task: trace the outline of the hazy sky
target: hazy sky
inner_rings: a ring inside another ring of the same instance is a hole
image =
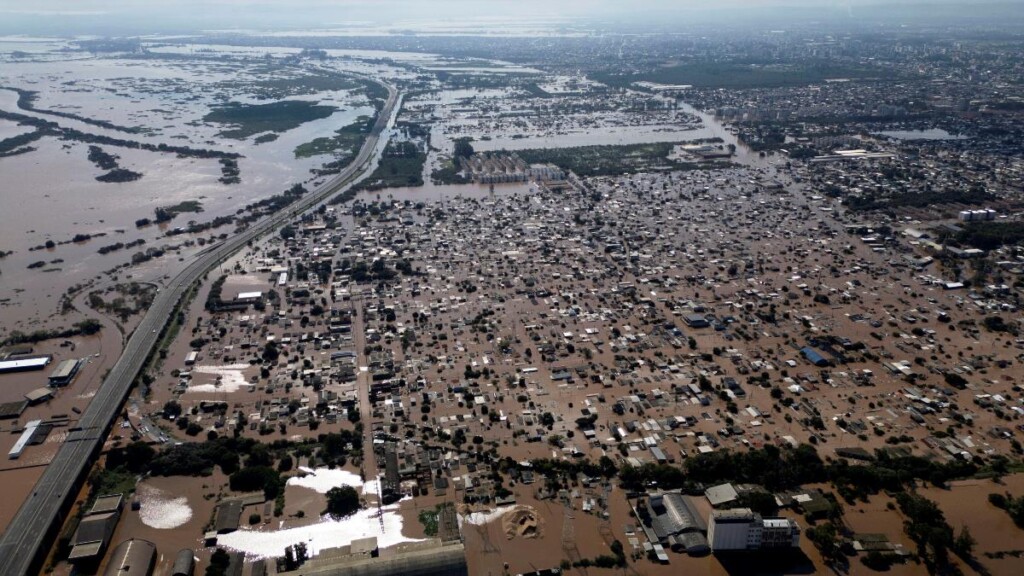
[[[832,15],[839,17],[856,17],[881,4],[900,8],[901,17],[910,6],[926,8],[920,12],[927,15],[932,6],[944,5],[947,10],[962,10],[966,16],[971,12],[970,6],[1001,3],[1019,9],[1022,0],[0,0],[0,29],[5,33],[35,33],[41,31],[67,29],[76,33],[87,33],[94,28],[98,34],[113,29],[135,30],[138,34],[152,31],[242,28],[337,27],[347,23],[371,21],[388,24],[424,19],[461,21],[513,16],[531,20],[553,18],[613,20],[623,18],[661,23],[713,16],[724,19],[750,18],[758,14],[784,14],[788,17]]]

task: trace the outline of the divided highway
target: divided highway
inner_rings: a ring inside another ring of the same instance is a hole
[[[138,327],[129,339],[122,354],[71,432],[0,539],[1,572],[6,575],[28,575],[38,573],[87,474],[99,453],[106,437],[146,359],[157,343],[162,329],[185,293],[208,271],[246,246],[249,242],[274,231],[298,214],[313,208],[367,172],[373,163],[381,134],[392,124],[398,110],[399,94],[394,87],[372,79],[388,89],[388,98],[356,159],[333,178],[286,208],[202,253],[161,290]]]

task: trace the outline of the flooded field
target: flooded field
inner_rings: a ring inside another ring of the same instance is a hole
[[[6,180],[0,247],[11,253],[1,261],[0,299],[8,308],[3,328],[11,331],[38,314],[46,315],[55,308],[55,297],[71,286],[87,282],[101,272],[125,263],[138,249],[97,254],[98,249],[111,244],[143,244],[142,249],[187,243],[194,238],[167,239],[165,233],[174,227],[231,215],[252,202],[281,192],[296,183],[313,183],[312,170],[355,148],[297,154],[302,145],[332,137],[340,130],[376,113],[358,81],[345,76],[341,69],[324,69],[300,63],[268,66],[264,61],[211,59],[208,52],[193,59],[83,57],[78,52],[61,59],[36,57],[55,54],[65,43],[31,42],[32,56],[9,59],[0,96],[0,111],[39,121],[51,122],[96,140],[99,144],[45,136],[0,161]],[[281,129],[267,123],[267,130],[242,138],[224,136],[225,125],[203,120],[217,106],[250,106],[269,101],[308,102],[334,110],[327,117]],[[217,158],[191,157],[134,147],[136,142],[144,146],[174,146],[240,156],[237,161],[239,183],[227,182],[225,168]],[[153,218],[155,208],[196,200],[202,212],[180,216],[169,224],[138,228],[135,221]],[[96,180],[106,171],[91,160],[94,147],[114,156],[117,167],[140,175],[133,181],[113,183]],[[13,120],[1,120],[0,140],[33,133],[33,128]],[[26,105],[12,88],[34,92],[32,104]],[[165,258],[160,273],[172,273],[177,267],[175,258]],[[0,52],[21,50],[22,43],[0,43]],[[32,250],[49,242],[55,245],[44,251]]]

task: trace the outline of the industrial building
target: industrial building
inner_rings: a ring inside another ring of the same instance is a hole
[[[32,420],[26,424],[21,435],[9,452],[8,459],[18,459],[23,453],[25,448],[30,444],[42,425],[42,420]]]
[[[34,405],[42,403],[53,397],[53,391],[48,388],[44,387],[35,389],[25,394],[24,396],[29,405]]]
[[[0,373],[5,373],[26,371],[41,370],[47,366],[52,361],[52,356],[47,355],[37,356],[19,357],[12,359],[10,358],[0,361]]]
[[[958,215],[959,220],[964,222],[985,221],[990,221],[995,220],[997,214],[995,210],[989,209],[980,209],[976,210],[970,210],[960,211]]]
[[[764,518],[747,508],[725,510],[716,510],[711,513],[708,524],[708,540],[712,552],[785,548],[795,548],[799,546],[800,529],[798,523],[786,518]]]
[[[69,359],[61,362],[49,376],[49,384],[52,386],[65,386],[71,383],[78,372],[81,363],[81,359]]]
[[[713,507],[719,507],[733,502],[737,500],[739,496],[737,489],[731,484],[727,483],[707,488],[704,493],[706,498]]]
[[[218,534],[224,534],[236,531],[239,526],[241,514],[243,507],[242,501],[237,499],[223,501],[219,504],[216,509],[214,524],[214,531]]]
[[[175,557],[171,572],[171,576],[194,576],[195,562],[194,551],[190,549],[182,549]]]
[[[12,419],[20,417],[20,416],[28,405],[28,401],[23,399],[23,400],[8,402],[0,404],[0,420],[7,419]]]
[[[803,356],[811,363],[818,367],[826,367],[830,365],[830,362],[814,349],[810,347],[803,347],[800,351]]]
[[[154,568],[157,555],[156,545],[148,541],[139,539],[130,539],[119,544],[114,550],[105,571],[103,576],[151,576]]]
[[[706,554],[710,549],[705,536],[707,525],[692,499],[677,492],[656,493],[648,497],[644,506],[639,511],[645,526],[649,527],[663,546],[671,547],[676,552],[686,552],[692,555]]]
[[[111,494],[98,497],[89,511],[79,524],[71,540],[72,549],[67,560],[73,563],[80,564],[94,563],[100,559],[107,548],[119,521],[123,504],[123,496],[119,494]]]
[[[400,574],[404,576],[469,576],[464,545],[460,542],[444,543],[438,538],[418,542],[403,544],[382,550],[375,555],[365,553],[365,546],[361,546],[359,550],[344,550],[350,547],[341,547],[338,554],[322,554],[311,560],[294,572],[298,576],[380,576]]]

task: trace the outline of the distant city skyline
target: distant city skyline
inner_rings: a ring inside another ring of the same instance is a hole
[[[664,26],[683,25],[701,21],[756,24],[771,19],[781,20],[807,18],[929,18],[977,18],[1005,14],[1013,17],[1019,10],[1019,3],[1006,0],[723,0],[713,3],[690,0],[636,0],[626,3],[616,0],[563,0],[554,3],[530,0],[301,0],[290,2],[275,0],[179,0],[165,3],[131,0],[37,0],[29,4],[19,0],[0,0],[0,32],[7,34],[59,33],[104,34],[241,29],[269,30],[350,26],[356,24],[406,26],[422,21],[450,20],[449,24],[463,26],[469,21],[515,17],[530,21],[560,20],[603,21],[625,25],[648,24]],[[969,13],[961,12],[966,5],[974,7]]]

